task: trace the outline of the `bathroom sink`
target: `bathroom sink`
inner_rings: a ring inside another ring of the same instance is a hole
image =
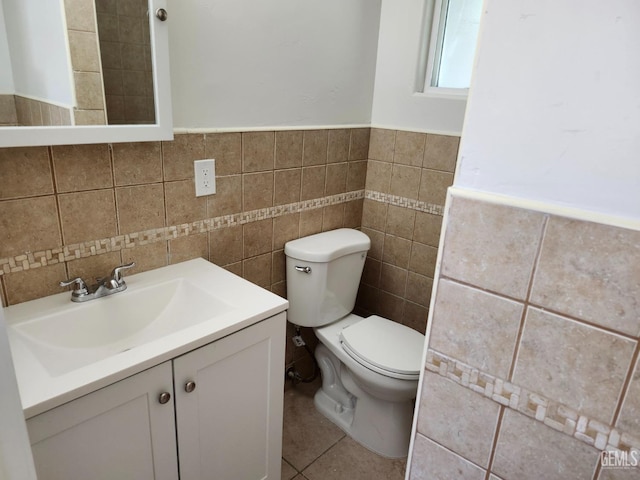
[[[27,418],[222,338],[286,310],[289,304],[286,300],[203,259],[196,259],[125,277],[128,289],[115,294],[81,303],[71,302],[71,293],[66,292],[4,308],[4,316],[23,407]]]
[[[184,278],[180,278],[140,288],[129,288],[123,292],[80,304],[69,304],[67,309],[54,313],[44,314],[16,325],[14,329],[50,374],[56,376],[119,353],[127,351],[134,347],[228,312],[232,307],[221,299],[209,294]]]

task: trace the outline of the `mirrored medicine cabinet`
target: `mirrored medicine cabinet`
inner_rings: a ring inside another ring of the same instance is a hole
[[[169,73],[167,0],[63,0],[57,1],[27,0],[0,0],[0,147],[143,141],[167,140],[172,138],[172,130]]]

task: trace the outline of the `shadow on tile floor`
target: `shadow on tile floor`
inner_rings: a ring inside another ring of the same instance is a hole
[[[282,480],[403,480],[407,459],[388,459],[371,452],[344,434],[344,432],[319,413],[313,403],[313,395],[320,386],[320,378],[309,384],[299,384],[294,387],[290,386],[285,392],[284,407]]]

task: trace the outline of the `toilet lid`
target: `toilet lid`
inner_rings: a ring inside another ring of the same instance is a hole
[[[374,315],[345,328],[340,332],[340,337],[343,348],[350,356],[363,365],[382,374],[396,378],[417,379],[421,368],[421,360],[425,337],[418,332],[408,327]]]

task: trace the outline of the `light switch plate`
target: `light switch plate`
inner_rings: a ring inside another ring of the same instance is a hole
[[[216,193],[215,172],[215,159],[207,159],[194,161],[196,197],[214,194]]]

